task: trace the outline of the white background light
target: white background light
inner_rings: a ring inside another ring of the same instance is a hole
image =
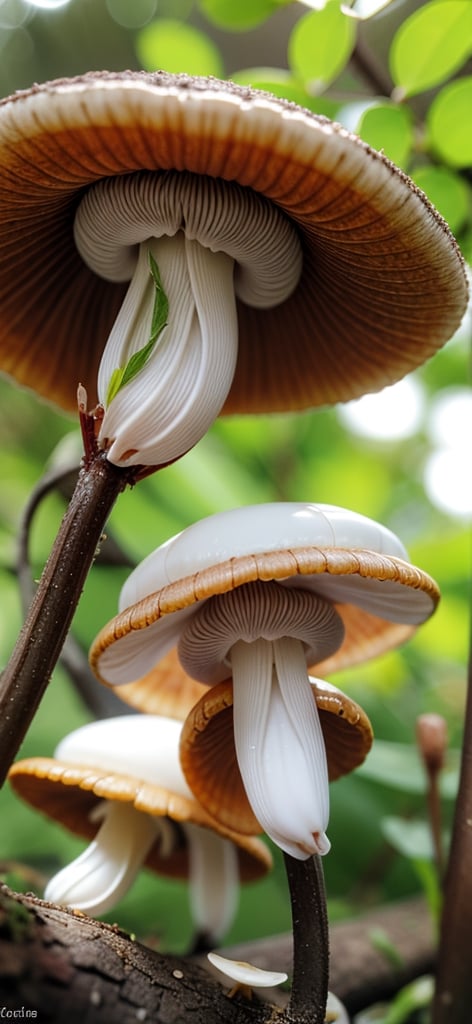
[[[397,383],[385,388],[377,394],[367,395],[339,407],[339,415],[345,426],[357,434],[374,440],[390,442],[406,439],[418,430],[423,415],[424,397],[422,388],[417,380],[411,377],[407,377]]]
[[[427,460],[424,471],[424,486],[430,500],[439,508],[451,515],[460,518],[472,519],[472,478],[470,452],[470,446],[466,452],[465,448],[454,450],[446,448],[437,450],[431,454]]]
[[[48,10],[56,9],[67,5],[71,0],[26,0],[29,5]]]
[[[472,470],[471,449],[472,427],[472,392],[465,388],[450,388],[437,396],[431,408],[428,425],[428,434],[436,447],[426,461],[424,472],[424,487],[431,501],[439,508],[451,515],[461,518],[472,518]]]

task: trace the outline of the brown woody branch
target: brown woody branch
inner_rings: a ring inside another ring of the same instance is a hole
[[[231,1000],[204,960],[163,956],[135,941],[116,928],[47,903],[35,897],[16,894],[3,885],[0,890],[0,1007],[36,1010],[40,1024],[110,1024],[136,1024],[139,1020],[162,1024],[260,1024],[273,1020],[283,1024],[287,993],[277,990],[268,995],[279,1003],[279,1011],[255,998],[250,1002],[241,993]],[[426,907],[419,899],[377,909],[356,921],[336,924],[331,928],[331,962],[330,985],[352,1013],[380,999],[389,999],[405,982],[434,968],[433,930]],[[291,971],[292,936],[286,935],[227,948],[224,955],[245,959],[262,967]]]

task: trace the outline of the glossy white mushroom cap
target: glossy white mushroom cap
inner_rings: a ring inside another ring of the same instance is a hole
[[[102,680],[113,685],[132,681],[144,675],[171,648],[176,646],[186,622],[207,598],[256,579],[274,579],[283,587],[296,587],[313,592],[334,603],[346,626],[346,640],[332,660],[330,670],[374,655],[406,639],[417,626],[432,614],[438,599],[438,589],[429,576],[408,563],[406,550],[398,537],[387,528],[364,516],[336,506],[308,503],[271,503],[226,511],[201,520],[157,548],[129,576],[120,594],[120,614],[101,631],[91,648],[91,665]],[[324,663],[319,675],[326,671]]]
[[[366,549],[407,559],[407,552],[399,538],[383,525],[355,512],[334,505],[296,502],[275,502],[237,508],[217,513],[200,520],[168,540],[143,560],[127,579],[120,593],[119,605],[120,611],[167,584],[195,572],[246,554],[296,548],[308,546]],[[329,593],[329,583],[338,586],[339,581],[317,581]],[[342,582],[349,587],[349,579]]]
[[[178,751],[182,722],[162,716],[138,715],[131,714],[91,722],[77,729],[62,739],[55,750],[55,759],[79,765],[87,765],[134,776],[155,784],[183,797],[192,799],[192,794],[185,780],[180,765]]]

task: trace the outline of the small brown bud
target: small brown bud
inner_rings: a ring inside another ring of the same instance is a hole
[[[418,747],[427,771],[431,775],[437,774],[443,768],[447,744],[447,725],[445,720],[441,715],[434,713],[425,713],[417,717],[416,724],[416,735]]]

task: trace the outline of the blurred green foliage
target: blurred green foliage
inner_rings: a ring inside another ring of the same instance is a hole
[[[436,399],[465,387],[470,324],[466,321],[456,339],[413,377],[423,401],[416,428],[399,439],[368,435],[353,427],[338,408],[302,414],[220,419],[191,453],[119,498],[108,529],[133,562],[197,518],[238,505],[275,500],[302,500],[340,504],[381,520],[404,539],[413,561],[436,578],[444,595],[436,615],[405,648],[332,679],[359,699],[371,716],[379,744],[366,768],[332,786],[331,853],[325,862],[331,917],[415,891],[420,883],[411,858],[399,852],[398,819],[426,819],[423,775],[413,746],[416,715],[430,709],[446,716],[452,747],[460,746],[468,643],[469,513],[437,502],[425,491],[425,471],[438,442],[433,428]],[[367,19],[368,0],[342,5],[336,0],[309,5],[262,0],[246,4],[231,0],[139,0],[76,0],[50,11],[22,0],[0,0],[0,85],[3,95],[42,79],[100,68],[141,67],[224,75],[267,89],[342,122],[409,171],[451,223],[466,254],[472,257],[472,134],[470,126],[472,79],[466,74],[472,47],[471,5],[468,0],[402,0],[394,4],[370,4],[380,12]],[[22,619],[16,575],[16,538],[22,511],[31,491],[49,465],[81,458],[77,424],[6,381],[0,381],[0,658],[6,662]],[[15,885],[31,888],[30,867],[45,878],[83,845],[15,800],[7,787],[1,794],[1,870]],[[183,949],[191,934],[185,887],[143,875],[111,918],[164,948]],[[51,754],[62,735],[88,719],[89,713],[62,668],[58,669],[23,746],[22,755]],[[277,857],[273,877],[244,891],[231,942],[289,928],[290,920],[284,873]],[[116,611],[118,592],[127,570],[98,561],[91,572],[72,629],[85,651],[97,631]],[[56,493],[44,500],[32,524],[31,551],[34,577],[40,574],[65,504]],[[444,788],[445,827],[449,824],[456,782],[457,756],[450,757]],[[468,474],[464,425],[457,428],[457,450],[464,452],[463,477]]]

